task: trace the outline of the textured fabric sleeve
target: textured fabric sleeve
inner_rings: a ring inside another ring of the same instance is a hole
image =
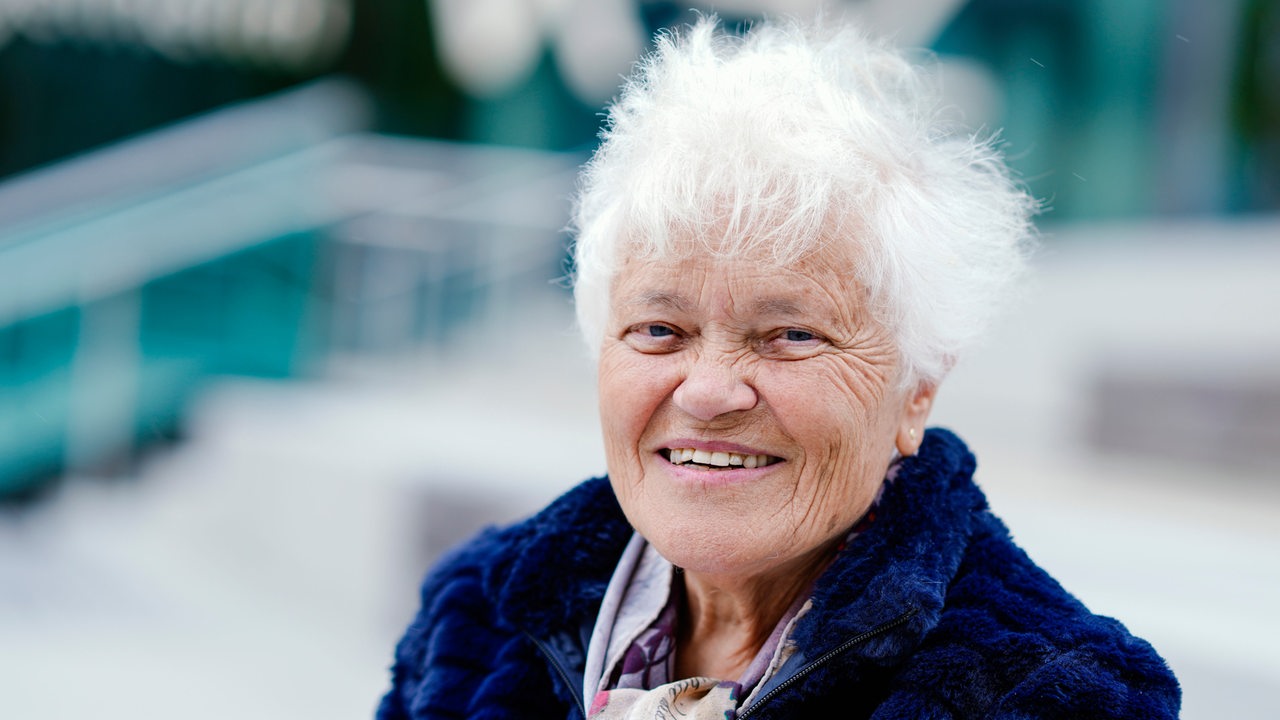
[[[485,543],[488,532],[447,557],[424,581],[421,594],[421,608],[396,647],[391,687],[381,701],[376,717],[380,720],[408,720],[412,718],[467,718],[470,701],[486,676],[503,639],[493,626],[492,610],[484,598],[480,570],[474,561],[477,548]]]
[[[1177,681],[1165,663],[1145,641],[1126,634],[1105,645],[1093,644],[1063,653],[1030,674],[1001,700],[992,716],[996,720],[1118,720],[1122,718],[1138,720],[1176,720],[1179,714],[1180,690]]]

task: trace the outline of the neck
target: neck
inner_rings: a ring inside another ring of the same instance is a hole
[[[688,571],[683,572],[684,592],[677,640],[676,673],[679,678],[702,676],[723,680],[738,680],[791,606],[812,587],[813,583],[828,565],[838,543],[833,543],[769,573],[747,576],[730,576]]]

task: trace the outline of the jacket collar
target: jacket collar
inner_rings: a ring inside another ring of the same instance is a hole
[[[945,430],[932,429],[927,432],[918,454],[902,461],[896,478],[884,492],[874,524],[844,549],[814,588],[812,609],[798,625],[794,636],[804,654],[812,659],[855,636],[914,611],[911,620],[857,648],[857,653],[882,660],[910,652],[938,621],[946,592],[967,546],[975,513],[986,508],[986,501],[971,479],[976,462],[958,437]],[[507,530],[500,539],[501,550],[485,576],[485,587],[496,604],[499,618],[538,637],[567,633],[575,635],[592,624],[616,564],[632,533],[606,478],[596,478],[570,491],[530,520]]]
[[[896,478],[885,490],[873,524],[844,549],[816,584],[812,597],[813,607],[793,636],[808,658],[816,657],[849,639],[899,618],[906,612],[915,611],[909,621],[861,646],[854,652],[883,662],[912,651],[924,635],[938,623],[946,593],[965,553],[977,513],[986,508],[986,499],[971,480],[977,462],[958,437],[943,429],[929,429],[917,455],[901,460]]]
[[[521,630],[543,638],[567,632],[577,636],[584,623],[590,629],[617,562],[633,532],[614,496],[607,478],[595,478],[575,487],[532,518],[509,529],[499,539],[501,550],[487,569],[484,579],[487,595],[494,600],[499,618]]]

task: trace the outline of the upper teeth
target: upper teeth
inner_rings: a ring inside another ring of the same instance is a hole
[[[739,466],[746,468],[762,467],[770,463],[770,456],[762,454],[756,455],[747,455],[725,452],[713,452],[704,450],[687,448],[679,449],[672,448],[670,452],[670,462],[677,464],[692,462],[700,464],[722,467]]]

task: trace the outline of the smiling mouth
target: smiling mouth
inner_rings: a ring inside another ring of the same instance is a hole
[[[685,448],[672,448],[663,450],[659,453],[672,464],[689,467],[696,467],[715,470],[738,468],[752,469],[767,466],[781,461],[781,458],[767,455],[748,455],[726,452],[715,452]]]

